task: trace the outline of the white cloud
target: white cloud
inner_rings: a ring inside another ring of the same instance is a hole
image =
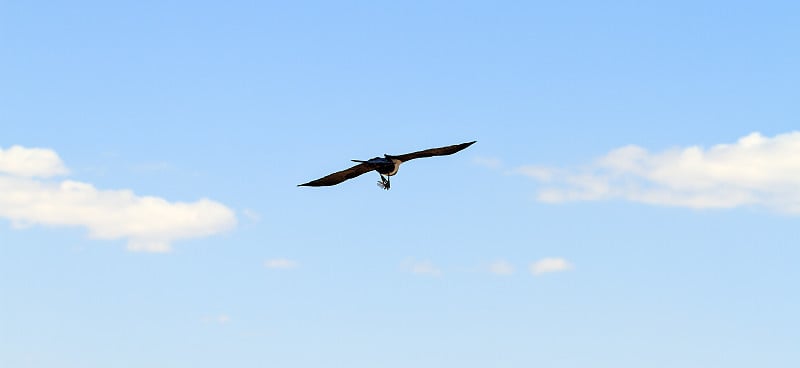
[[[413,274],[420,275],[429,276],[433,276],[437,277],[442,275],[442,271],[434,265],[428,260],[416,260],[412,258],[408,258],[403,263],[403,268],[407,271]]]
[[[0,147],[0,174],[9,174],[14,176],[29,177],[49,177],[66,174],[69,172],[59,157],[54,151],[48,149],[36,148],[27,148],[16,145],[4,150]]]
[[[517,173],[531,177],[545,184],[536,197],[543,202],[556,202],[612,199],[616,198],[651,204],[697,208],[729,208],[747,205],[761,205],[785,213],[800,214],[800,132],[792,132],[768,138],[756,132],[743,137],[734,143],[715,145],[706,149],[696,146],[666,150],[662,152],[652,153],[641,147],[632,145],[613,150],[581,170],[553,169],[544,168],[532,171],[525,168],[518,168]]]
[[[139,196],[129,190],[100,190],[90,184],[71,180],[56,181],[31,178],[36,175],[44,177],[68,172],[54,151],[39,149],[28,149],[15,146],[5,152],[16,149],[17,153],[3,156],[2,171],[9,175],[0,175],[0,217],[10,219],[13,228],[22,228],[34,225],[57,226],[75,226],[87,228],[92,239],[127,239],[129,251],[169,252],[173,241],[184,239],[210,236],[234,228],[237,222],[234,212],[220,203],[207,199],[201,199],[194,202],[171,202],[155,196]],[[22,154],[18,152],[35,152],[30,154]]]
[[[546,273],[560,272],[567,271],[574,269],[574,265],[562,258],[549,257],[533,262],[530,266],[530,271],[535,275],[540,275]]]
[[[504,276],[513,274],[515,270],[514,266],[510,263],[504,260],[498,260],[489,264],[488,268],[490,272],[496,275],[502,275]]]
[[[298,263],[295,261],[283,258],[279,258],[275,259],[270,259],[264,262],[264,266],[271,269],[292,269],[298,267]]]

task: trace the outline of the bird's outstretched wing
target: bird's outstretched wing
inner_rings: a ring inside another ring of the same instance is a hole
[[[299,186],[330,186],[338,184],[344,181],[358,176],[375,169],[375,165],[364,162],[347,169],[328,175],[322,178],[298,185]]]
[[[400,155],[389,155],[389,157],[397,159],[403,162],[418,158],[422,158],[435,156],[439,156],[450,155],[460,151],[468,147],[476,142],[475,141],[465,143],[442,147],[429,149],[406,154]]]

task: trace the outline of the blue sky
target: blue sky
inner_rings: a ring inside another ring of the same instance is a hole
[[[794,367],[800,363],[797,221],[800,215],[800,174],[798,7],[794,2],[402,2],[294,3],[166,1],[45,3],[2,0],[0,14],[0,367],[308,367],[329,366],[368,367]],[[455,155],[404,164],[388,192],[376,188],[374,172],[329,188],[295,187],[363,159],[476,140],[477,144]]]

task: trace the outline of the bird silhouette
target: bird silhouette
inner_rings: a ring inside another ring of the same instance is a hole
[[[390,189],[390,182],[389,177],[394,176],[398,171],[401,164],[407,161],[419,158],[450,155],[460,151],[475,143],[475,141],[442,147],[423,150],[401,155],[393,155],[385,154],[384,157],[377,157],[367,160],[350,160],[359,164],[349,168],[297,186],[310,186],[314,187],[335,185],[363,174],[374,170],[378,172],[381,180],[378,182],[378,186],[386,190]]]

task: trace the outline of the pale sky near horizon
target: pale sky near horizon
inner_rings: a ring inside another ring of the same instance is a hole
[[[800,5],[790,1],[556,2],[211,2],[168,1],[0,2],[0,367],[532,367],[795,367],[800,365],[800,307],[798,225],[800,218],[800,68]],[[452,156],[415,160],[402,166],[389,191],[378,189],[374,172],[325,189],[295,186],[352,165],[349,161],[471,141],[478,143]]]

